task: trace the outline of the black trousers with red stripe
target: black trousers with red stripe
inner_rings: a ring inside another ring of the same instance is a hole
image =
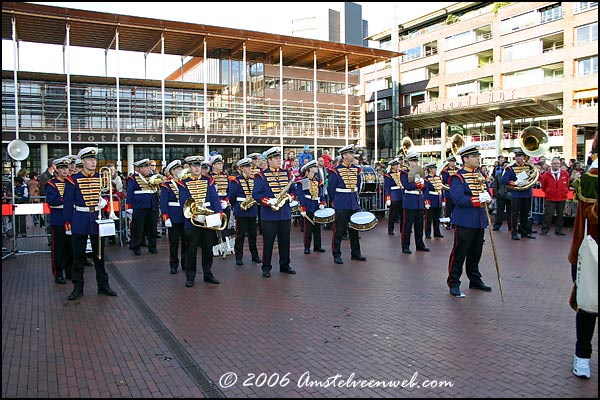
[[[73,273],[72,280],[74,287],[83,289],[84,285],[84,264],[86,256],[86,252],[88,235],[84,235],[73,234],[71,239],[72,243],[73,257]],[[105,268],[105,258],[104,254],[105,244],[105,240],[103,237],[99,239],[98,235],[89,235],[90,242],[92,247],[93,261],[96,273],[96,281],[98,289],[104,289],[109,287],[109,277]],[[102,258],[97,257],[100,253]]]
[[[52,258],[52,269],[54,278],[63,277],[63,278],[72,279],[73,265],[72,244],[71,239],[71,235],[66,235],[65,232],[64,226],[51,226],[52,242],[51,254]]]
[[[360,210],[352,210],[348,209],[338,210],[336,208],[335,214],[334,231],[332,237],[332,249],[333,257],[341,257],[341,243],[343,237],[347,230],[350,241],[351,251],[351,256],[355,257],[359,257],[362,255],[357,230],[348,228],[351,216]]]
[[[402,206],[403,202],[401,201],[392,201],[388,213],[388,233],[394,233],[394,226],[396,218],[400,217],[400,230],[402,230],[403,218],[403,210]]]
[[[272,268],[272,264],[271,263],[274,243],[276,237],[279,251],[279,262],[280,270],[288,269],[290,264],[290,238],[291,220],[269,221],[262,220],[263,247],[262,268],[263,272],[270,272]]]
[[[439,208],[435,208],[425,209],[425,233],[427,237],[431,237],[432,225],[433,227],[433,231],[435,236],[441,236],[439,219],[440,219],[442,209],[438,207]]]
[[[181,240],[181,267],[183,271],[185,269],[186,261],[186,257],[187,247],[186,243],[184,227],[184,222],[181,223],[173,223],[171,228],[167,228],[168,233],[169,249],[169,262],[170,268],[177,269],[180,261],[178,254],[179,244]]]
[[[257,247],[257,217],[236,217],[236,232],[235,245],[234,247],[236,260],[241,261],[243,257],[243,250],[245,237],[248,236],[249,249],[253,260],[259,259]]]
[[[321,248],[321,231],[320,224],[316,223],[312,224],[305,218],[303,218],[304,226],[304,248],[309,250],[314,236],[314,249]],[[314,222],[314,212],[307,212],[307,216]]]
[[[463,265],[466,260],[466,274],[471,283],[476,285],[482,283],[481,275],[479,271],[479,263],[482,253],[485,229],[481,228],[468,228],[455,225],[454,232],[455,230],[454,244],[449,261],[447,284],[449,288],[460,287],[460,277],[462,274]]]
[[[422,209],[408,209],[404,208],[403,213],[404,212],[402,234],[402,249],[410,249],[410,243],[411,233],[414,225],[415,243],[417,248],[422,248],[426,247],[423,240],[424,213]]]

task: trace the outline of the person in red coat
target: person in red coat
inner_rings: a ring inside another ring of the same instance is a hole
[[[553,157],[551,164],[551,169],[545,173],[540,175],[539,180],[541,182],[542,188],[545,194],[544,209],[544,214],[541,235],[547,235],[550,228],[552,217],[556,210],[555,235],[564,236],[563,229],[563,214],[569,190],[569,184],[570,178],[568,173],[560,168],[561,163],[559,157]]]

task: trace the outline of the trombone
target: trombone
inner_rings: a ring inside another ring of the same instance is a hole
[[[112,173],[109,167],[104,166],[100,168],[99,172],[100,178],[100,197],[103,192],[109,192],[109,196],[110,210],[109,214],[108,219],[117,220],[118,218],[115,214],[114,209],[114,205],[112,199],[113,194],[112,191]],[[102,256],[102,237],[99,230],[98,237],[98,260],[101,260]],[[102,208],[98,207],[98,220],[102,220]]]

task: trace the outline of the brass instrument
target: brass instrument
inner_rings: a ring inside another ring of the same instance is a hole
[[[459,149],[465,146],[465,142],[464,138],[461,134],[457,133],[450,137],[451,151],[452,155],[456,157]],[[437,169],[437,175],[441,177],[441,174],[448,165],[448,161],[443,160],[441,164]],[[449,190],[449,185],[442,184],[442,189]],[[448,158],[449,156],[445,157]]]
[[[519,136],[519,144],[525,154],[529,157],[536,157],[546,154],[549,148],[549,138],[546,132],[541,128],[534,126],[529,126],[522,131]],[[529,168],[527,172],[528,176],[524,183],[520,185],[512,187],[511,190],[516,191],[522,191],[530,189],[537,183],[539,176],[539,168],[530,164],[526,163]],[[510,166],[514,167],[515,163]]]
[[[110,168],[105,166],[99,169],[100,181],[100,194],[107,191],[109,192],[110,210],[109,218],[113,220],[119,219],[114,213],[114,209],[112,201],[112,173]],[[99,231],[98,236],[98,260],[101,260],[102,254],[101,242],[102,238]],[[98,206],[98,220],[102,220],[102,209]]]
[[[191,176],[191,172],[189,168],[184,168],[186,169],[182,169],[177,173],[177,177],[179,180],[183,180]]]
[[[148,183],[151,189],[158,193],[160,186],[166,179],[163,175],[159,174],[154,174],[148,178]]]
[[[249,209],[253,206],[259,203],[255,200],[251,195],[247,197],[246,198],[243,202],[240,203],[240,209],[244,211],[248,210]]]
[[[228,218],[225,213],[221,213],[221,225],[214,227],[208,227],[206,222],[201,223],[195,220],[195,217],[199,215],[211,215],[216,213],[214,211],[199,205],[196,202],[193,198],[188,198],[185,202],[183,206],[183,211],[184,217],[190,219],[192,225],[202,228],[218,231],[224,230],[227,226],[228,222]]]
[[[411,138],[407,136],[406,136],[402,139],[401,144],[404,156],[406,157],[410,149],[410,148],[414,147],[414,144]]]
[[[275,205],[271,205],[271,209],[274,211],[279,211],[279,210],[289,199],[289,197],[288,192],[291,186],[294,182],[294,181],[293,177],[279,193],[276,197],[276,201]]]
[[[423,168],[422,167],[417,165],[418,166],[411,167],[410,171],[408,173],[408,182],[414,182],[414,181],[424,177],[426,175]]]

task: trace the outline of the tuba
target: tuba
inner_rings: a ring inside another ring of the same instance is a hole
[[[519,144],[525,154],[529,157],[536,157],[546,154],[549,148],[549,138],[546,132],[541,128],[534,126],[529,126],[522,131],[519,136]],[[530,189],[537,183],[539,176],[539,168],[530,164],[526,163],[529,168],[527,172],[528,176],[522,185],[512,187],[511,190],[516,191],[524,191]],[[511,166],[515,166],[514,162]]]
[[[464,138],[461,134],[457,133],[450,137],[451,151],[452,155],[456,157],[459,149],[465,146],[465,142]],[[448,164],[448,163],[445,159],[437,169],[437,175],[441,177],[441,173],[445,170]],[[442,188],[445,190],[449,190],[449,186],[442,183]],[[446,158],[450,157],[449,156],[446,151]],[[445,145],[444,148],[445,150]]]
[[[215,213],[214,211],[199,205],[196,202],[193,198],[188,198],[185,202],[183,206],[183,211],[184,217],[190,219],[192,225],[202,228],[218,231],[222,231],[227,227],[228,221],[227,215],[225,213],[221,213],[221,222],[220,226],[210,227],[207,226],[206,222],[201,223],[195,220],[195,217],[199,215],[211,215]]]
[[[402,150],[405,157],[406,157],[411,147],[412,148],[414,146],[413,142],[411,138],[407,136],[406,136],[402,139],[401,144]]]

